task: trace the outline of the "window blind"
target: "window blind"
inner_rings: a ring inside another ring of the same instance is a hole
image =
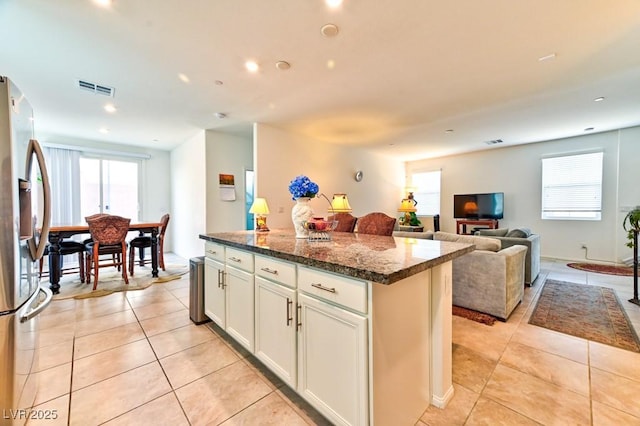
[[[412,184],[415,189],[414,196],[415,200],[418,201],[417,210],[416,214],[421,215],[433,215],[441,213],[440,212],[441,171],[424,172],[412,174]]]
[[[550,219],[600,220],[602,204],[602,186],[603,152],[592,153],[546,158],[542,159],[542,219]]]

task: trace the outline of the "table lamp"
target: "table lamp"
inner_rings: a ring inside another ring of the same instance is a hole
[[[255,198],[255,199],[249,211],[251,213],[256,215],[256,222],[255,231],[260,232],[266,232],[270,230],[267,226],[267,217],[265,216],[269,214],[269,209],[265,198]]]
[[[331,203],[331,210],[335,213],[351,213],[352,209],[350,205],[347,197],[345,193],[337,193],[333,195]]]
[[[410,225],[411,219],[411,213],[416,213],[417,209],[412,199],[406,198],[407,199],[402,199],[400,207],[398,209],[399,212],[403,212],[404,216],[402,224],[408,226]]]

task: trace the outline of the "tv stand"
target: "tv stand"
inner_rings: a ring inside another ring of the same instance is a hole
[[[467,231],[467,225],[477,225],[489,229],[496,229],[499,227],[497,219],[457,219],[456,222],[457,234],[471,235],[473,233]]]

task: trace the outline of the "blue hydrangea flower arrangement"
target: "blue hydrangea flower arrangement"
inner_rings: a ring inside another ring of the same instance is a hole
[[[318,193],[319,189],[318,185],[310,180],[307,176],[301,175],[291,181],[289,185],[289,191],[292,195],[292,199],[303,197],[307,197],[312,198]]]

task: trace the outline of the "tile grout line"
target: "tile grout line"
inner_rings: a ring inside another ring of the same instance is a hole
[[[161,363],[157,353],[150,341],[147,332],[142,325],[140,320],[134,308],[131,304],[129,299],[126,298],[129,305],[144,335],[148,345],[151,349],[162,372],[170,387],[171,391],[154,399],[154,400],[171,393],[178,403],[183,414],[185,419],[189,425],[192,425],[191,421],[188,416],[182,404],[175,391],[174,387],[169,378],[162,363]],[[140,407],[152,401],[148,401],[143,404],[138,407]],[[171,295],[175,298],[173,294]]]

